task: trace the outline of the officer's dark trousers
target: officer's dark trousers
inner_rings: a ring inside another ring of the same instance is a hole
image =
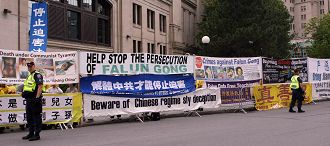
[[[26,109],[27,123],[29,126],[29,134],[38,135],[39,135],[40,132],[42,127],[42,114],[41,116],[42,110],[42,103],[40,98],[29,98],[27,99],[26,100]]]
[[[296,101],[298,101],[297,103],[297,107],[299,111],[301,110],[303,99],[304,101],[304,97],[302,95],[301,91],[297,89],[292,89],[292,98],[290,106],[290,110],[291,108],[292,110],[295,105]]]

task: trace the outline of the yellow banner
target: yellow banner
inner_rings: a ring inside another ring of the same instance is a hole
[[[54,121],[46,122],[48,124],[53,124],[64,123],[68,123],[79,122],[80,124],[83,115],[82,114],[82,94],[80,93],[66,93],[62,94],[50,94],[48,95],[55,96],[71,96],[73,97],[72,114],[72,118],[69,120],[58,121]]]
[[[271,84],[267,85],[263,85],[253,87],[256,105],[255,105],[257,110],[266,110],[279,108],[284,107],[288,107],[290,104],[292,96],[292,92],[289,86],[289,84]],[[305,98],[303,103],[308,103],[312,102],[312,87],[310,83],[305,83],[307,84],[302,84],[302,87],[305,91]]]
[[[48,124],[66,123],[71,122],[81,122],[82,116],[82,93],[65,93],[63,94],[44,94],[42,101],[43,106],[42,117],[43,123]],[[25,112],[25,106],[26,102],[24,98],[23,98],[18,94],[12,94],[8,95],[0,95],[0,126],[17,125],[25,124],[27,120]]]

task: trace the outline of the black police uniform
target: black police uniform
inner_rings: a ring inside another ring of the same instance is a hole
[[[299,86],[299,88],[297,89],[291,89],[292,91],[292,99],[290,104],[290,108],[289,112],[296,112],[293,109],[293,108],[295,105],[295,104],[297,100],[297,104],[298,112],[305,112],[300,108],[302,107],[302,103],[304,99],[304,95],[305,93],[303,89]],[[297,79],[300,85],[302,82],[302,81],[299,76]]]
[[[36,86],[34,92],[29,92],[25,91],[22,93],[22,97],[26,99],[26,111],[27,123],[29,126],[29,133],[27,136],[23,137],[23,139],[36,140],[40,139],[40,137],[39,133],[41,132],[42,124],[42,93],[39,98],[36,98],[37,95],[38,85],[42,85],[43,83],[43,76],[39,73],[35,73],[35,71],[30,74],[34,73],[34,79],[36,83]]]

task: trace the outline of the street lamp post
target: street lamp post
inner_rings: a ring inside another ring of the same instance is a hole
[[[204,36],[202,37],[202,41],[204,48],[203,48],[205,51],[205,55],[209,54],[207,52],[207,48],[206,47],[209,43],[210,42],[210,38],[208,36]]]

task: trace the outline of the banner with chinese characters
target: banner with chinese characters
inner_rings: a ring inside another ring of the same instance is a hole
[[[291,88],[290,90],[289,84],[269,84],[267,85],[255,86],[253,90],[256,105],[255,106],[257,110],[267,110],[279,108],[284,107],[289,107],[291,101],[292,93]],[[312,85],[308,83],[303,83],[302,86],[306,94],[305,93],[305,98],[304,103],[308,103],[312,102],[313,98],[312,97]]]
[[[42,100],[43,107],[42,116],[43,123],[52,124],[61,123],[76,122],[80,122],[82,117],[82,93],[67,93],[65,94],[45,94]],[[25,99],[18,95],[0,95],[0,126],[5,125],[26,124],[27,120],[26,119],[25,107],[26,103]]]
[[[103,96],[87,94],[84,94],[84,117],[87,118],[117,115],[132,114],[148,112],[153,112],[176,111],[188,111],[195,110],[199,108],[217,108],[221,103],[220,94],[219,89],[200,89],[193,92],[186,94],[175,96],[168,97],[148,98],[135,98],[115,97]]]
[[[183,74],[171,75],[160,75],[144,74],[139,75],[121,76],[98,75],[94,76],[82,77],[80,81],[80,88],[82,93],[87,94],[95,94],[111,96],[137,97],[151,97],[170,96],[188,93],[195,90],[195,84],[194,78],[192,74],[188,74],[184,75]]]
[[[193,73],[193,56],[181,55],[164,55],[160,54],[138,53],[103,53],[85,52],[81,52],[79,57],[80,61],[80,74],[107,75],[133,74],[178,74]]]
[[[308,70],[309,82],[313,82],[311,83],[325,81],[330,81],[330,66],[329,68],[330,59],[322,59],[308,58]]]
[[[303,58],[299,59],[294,59],[280,60],[268,58],[263,58],[262,61],[263,81],[264,84],[275,83],[287,83],[291,82],[291,77],[293,76],[294,70],[295,69],[300,69],[300,73],[299,75],[302,81],[304,82],[308,82],[308,77],[307,73],[308,73],[307,63],[307,59]]]
[[[313,99],[316,100],[329,99],[330,97],[330,81],[324,81],[322,82],[313,82],[312,85],[312,91]]]
[[[260,85],[261,80],[259,79],[257,80],[244,81],[236,82],[222,82],[206,81],[206,84],[207,88],[216,88],[220,89],[221,99],[222,105],[231,105],[239,103],[249,103],[253,101],[252,95],[252,87],[256,85]]]
[[[241,81],[254,80],[261,79],[262,70],[261,65],[261,58],[259,57],[243,58],[218,58],[210,57],[196,56],[195,59],[195,78],[199,80],[219,81],[223,82],[234,81]]]
[[[47,3],[45,2],[37,2],[32,4],[31,18],[30,25],[30,32],[29,51],[34,52],[46,52],[47,46],[48,23],[48,19],[47,14],[48,16]]]
[[[3,50],[0,49],[0,84],[22,84],[29,74],[27,64],[29,62],[34,61],[36,66],[36,70],[42,74],[44,80],[44,84],[64,84],[77,83],[79,82],[78,65],[78,56],[77,52],[71,51],[73,52],[31,52],[25,51]]]

